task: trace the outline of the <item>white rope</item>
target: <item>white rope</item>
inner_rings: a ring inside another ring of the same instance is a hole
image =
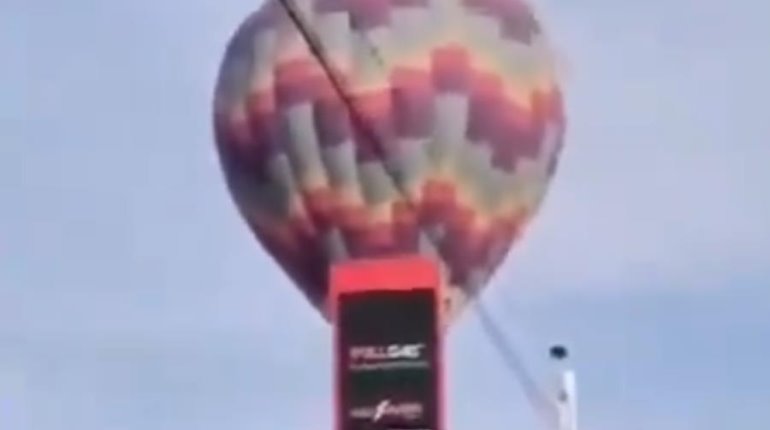
[[[505,366],[519,383],[530,405],[541,420],[542,424],[548,429],[555,428],[558,422],[558,413],[546,390],[539,386],[534,378],[525,365],[521,356],[517,351],[512,342],[503,332],[493,317],[482,303],[481,298],[476,298],[475,307],[480,320],[483,331],[504,362]]]

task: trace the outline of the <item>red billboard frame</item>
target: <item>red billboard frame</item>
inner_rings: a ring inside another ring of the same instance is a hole
[[[349,261],[333,265],[330,271],[330,312],[333,322],[333,344],[334,358],[333,362],[334,394],[334,430],[342,430],[341,377],[338,366],[340,345],[340,328],[336,322],[338,309],[339,297],[345,294],[353,294],[380,291],[395,291],[430,290],[434,296],[437,316],[434,326],[437,342],[437,382],[438,428],[433,430],[445,430],[444,363],[443,353],[444,347],[442,326],[443,310],[441,296],[441,276],[436,262],[419,255],[408,255],[395,257]]]

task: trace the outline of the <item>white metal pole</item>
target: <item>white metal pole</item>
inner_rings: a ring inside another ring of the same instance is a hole
[[[577,383],[575,371],[569,368],[567,364],[568,354],[566,348],[559,346],[552,348],[551,357],[559,364],[559,378],[556,399],[556,403],[558,419],[558,430],[578,430],[577,417]]]
[[[575,372],[570,369],[566,369],[561,372],[561,384],[557,400],[559,419],[559,430],[577,430],[577,389]]]

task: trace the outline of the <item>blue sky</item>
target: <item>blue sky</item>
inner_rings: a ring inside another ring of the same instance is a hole
[[[0,428],[28,430],[168,430],[289,428],[330,429],[329,330],[248,235],[224,189],[211,139],[208,105],[220,56],[230,33],[259,2],[195,0],[183,2],[74,0],[69,2],[6,0],[0,8],[0,154]],[[764,359],[770,352],[770,125],[766,111],[770,96],[769,3],[759,0],[712,1],[656,0],[641,2],[541,0],[540,9],[565,58],[571,130],[563,164],[540,218],[495,279],[485,299],[539,375],[547,375],[542,354],[551,342],[566,341],[573,346],[581,377],[582,427],[594,430],[765,430],[770,419],[770,374]],[[473,314],[458,324],[449,341],[451,429],[538,428],[517,386],[486,341]]]

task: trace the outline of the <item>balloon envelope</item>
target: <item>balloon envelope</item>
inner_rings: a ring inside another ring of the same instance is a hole
[[[312,303],[325,314],[329,268],[334,262],[414,252],[431,256],[440,264],[446,283],[444,290],[450,322],[483,288],[538,209],[556,168],[565,130],[563,108],[551,47],[529,6],[517,0],[294,0],[298,12],[321,47],[326,70],[278,0],[268,0],[260,10],[249,16],[232,37],[223,60],[215,94],[214,119],[217,147],[231,194],[253,233]],[[340,78],[337,88],[329,73]]]

